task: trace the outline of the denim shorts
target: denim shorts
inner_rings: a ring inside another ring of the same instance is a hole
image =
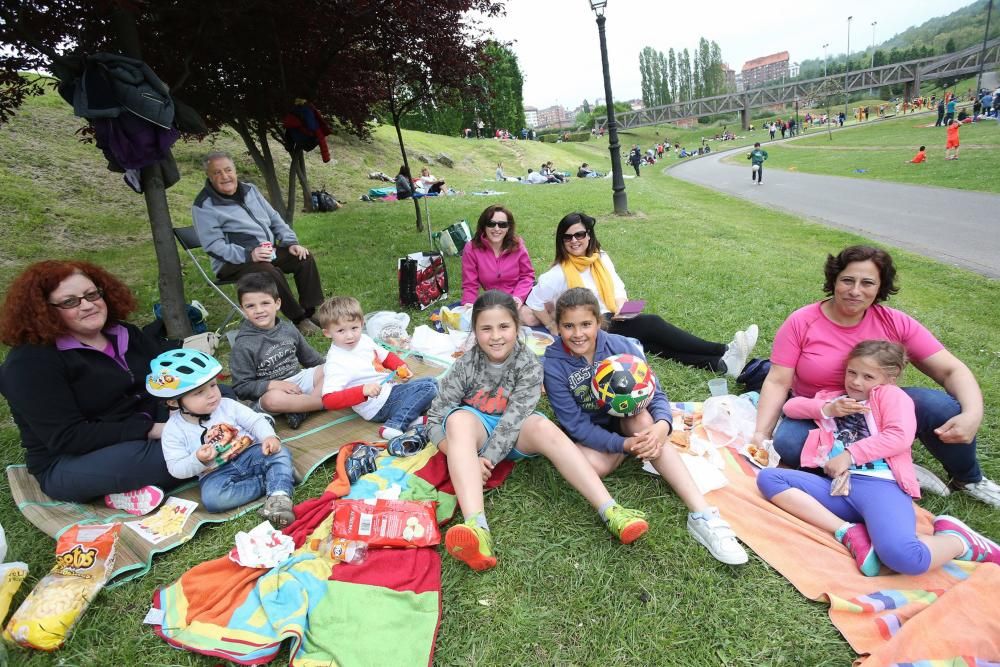
[[[445,416],[444,423],[446,425],[448,417],[454,412],[458,410],[463,410],[468,411],[476,415],[479,419],[486,432],[488,438],[492,434],[499,422],[501,417],[497,415],[492,415],[486,414],[470,406],[463,405],[453,409]],[[506,460],[516,461],[528,458],[535,458],[539,454],[525,454],[514,447],[506,457]],[[483,450],[477,452],[482,455]],[[536,412],[534,414],[542,414]]]

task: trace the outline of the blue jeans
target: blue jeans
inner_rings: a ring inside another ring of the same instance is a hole
[[[437,393],[437,385],[435,380],[431,378],[420,378],[404,383],[393,385],[388,399],[371,421],[376,422],[383,422],[386,427],[393,428],[404,432],[413,421],[427,410]]]
[[[960,484],[978,482],[983,478],[976,455],[976,438],[965,444],[950,444],[942,442],[933,430],[961,412],[961,407],[953,397],[943,391],[921,387],[909,387],[903,389],[914,402],[917,422],[917,436],[931,454],[942,464],[949,476],[949,480]],[[800,454],[809,431],[818,427],[812,420],[788,419],[784,418],[774,433],[774,447],[786,465],[800,467]]]
[[[200,483],[201,499],[205,510],[212,513],[226,511],[253,501],[265,495],[271,495],[279,491],[287,493],[291,497],[293,489],[293,472],[291,455],[286,447],[271,455],[264,455],[261,444],[255,444],[230,461],[201,479]]]

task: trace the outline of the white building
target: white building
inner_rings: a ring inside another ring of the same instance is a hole
[[[527,106],[524,108],[525,126],[529,128],[534,128],[538,126],[538,111],[537,107]]]

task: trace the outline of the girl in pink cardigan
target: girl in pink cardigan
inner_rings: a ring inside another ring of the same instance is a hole
[[[534,285],[535,273],[522,239],[516,234],[514,217],[511,211],[501,205],[490,205],[481,214],[471,242],[465,246],[462,256],[462,305],[474,303],[479,294],[479,289],[487,290],[496,289],[511,295],[516,302],[521,323],[527,326],[536,326],[540,324],[533,311],[522,304]]]
[[[850,551],[863,575],[877,576],[882,564],[901,574],[920,574],[940,566],[953,559],[1000,563],[1000,546],[977,533],[956,518],[942,515],[934,520],[934,535],[917,535],[912,499],[921,497],[910,452],[917,428],[913,402],[895,383],[906,363],[903,346],[878,339],[859,343],[847,357],[843,392],[821,391],[813,398],[796,397],[787,401],[782,409],[787,418],[814,419],[819,427],[809,433],[802,452],[802,467],[822,468],[823,476],[804,471],[774,468],[761,471],[756,482],[765,498],[806,522],[829,531]]]

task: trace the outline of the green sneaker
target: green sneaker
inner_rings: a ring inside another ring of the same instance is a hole
[[[446,550],[452,556],[463,562],[476,571],[483,571],[496,566],[497,560],[493,553],[492,537],[488,531],[477,525],[475,519],[471,519],[462,524],[452,526],[447,532],[445,538]]]
[[[630,544],[647,532],[648,524],[645,520],[645,514],[640,511],[630,509],[616,504],[606,510],[607,528],[624,544]]]

